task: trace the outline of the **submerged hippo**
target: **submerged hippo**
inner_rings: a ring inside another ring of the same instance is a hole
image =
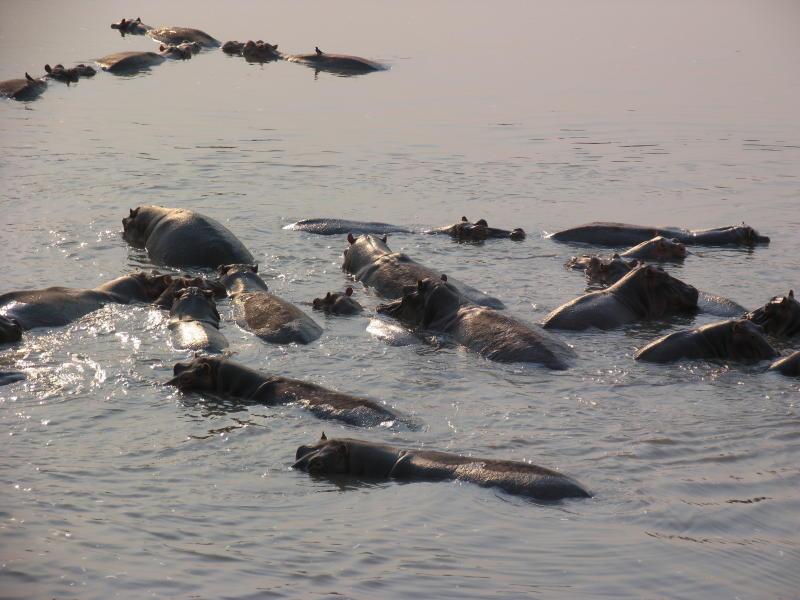
[[[48,77],[69,84],[77,81],[82,77],[92,77],[96,74],[96,70],[92,67],[81,63],[71,68],[65,68],[62,64],[58,64],[53,68],[47,63],[44,68]]]
[[[795,299],[793,289],[784,297],[774,297],[762,307],[748,313],[743,317],[762,327],[766,333],[778,337],[788,338],[800,334],[800,303]]]
[[[344,293],[334,293],[328,292],[324,298],[315,298],[312,305],[315,310],[319,310],[328,314],[339,315],[351,315],[360,313],[364,310],[360,303],[352,298],[353,292],[353,287],[347,287]]]
[[[27,101],[36,99],[47,88],[47,82],[43,79],[36,79],[32,77],[26,72],[24,79],[13,79],[0,82],[0,97],[5,97],[21,101]]]
[[[588,498],[592,496],[576,481],[560,473],[525,462],[469,457],[447,452],[426,450],[404,449],[382,444],[346,438],[328,440],[324,433],[315,444],[299,446],[293,468],[320,476],[348,475],[367,480],[428,481],[440,481],[455,480],[474,483],[483,487],[497,487],[508,493],[520,495],[542,501],[556,501],[568,498]]]
[[[710,246],[729,245],[753,246],[757,244],[768,244],[770,240],[745,224],[705,230],[689,230],[673,227],[652,227],[606,222],[596,222],[550,234],[549,238],[564,242],[575,242],[608,246],[621,246],[639,244],[657,236],[663,236],[688,245],[706,245]]]
[[[171,333],[173,346],[177,349],[186,349],[198,351],[220,352],[229,346],[228,341],[219,331],[220,319],[214,300],[214,293],[209,290],[203,290],[197,287],[188,287],[177,292],[171,309],[168,327]]]
[[[283,55],[278,50],[278,45],[270,44],[261,40],[256,41],[250,40],[245,43],[234,41],[228,41],[222,47],[223,52],[233,55],[242,56],[250,62],[268,62],[282,59]]]
[[[182,267],[208,268],[214,269],[222,265],[237,263],[254,263],[254,258],[241,242],[224,226],[214,219],[186,209],[170,208],[155,206],[141,206],[131,210],[129,216],[123,219],[123,238],[133,246],[147,249],[150,258],[154,263]]]
[[[143,35],[153,28],[142,23],[141,18],[131,19],[122,18],[119,23],[112,23],[110,27],[113,29],[117,29],[123,37],[127,34],[136,35]]]
[[[161,54],[152,52],[129,51],[111,54],[103,57],[96,60],[103,70],[115,74],[128,74],[148,69],[153,66],[163,63],[166,59],[166,56]]]
[[[379,294],[388,299],[401,298],[404,288],[417,285],[417,281],[428,278],[435,280],[439,278],[438,273],[414,261],[406,254],[392,252],[386,243],[386,237],[380,238],[374,235],[362,235],[357,239],[348,233],[349,246],[344,252],[343,269],[354,275],[355,279],[370,287],[374,287]],[[500,309],[504,308],[503,302],[451,278],[449,282],[468,300],[479,305]]]
[[[588,293],[557,308],[544,319],[543,326],[550,329],[559,329],[582,330],[592,327],[607,330],[644,319],[658,319],[672,314],[697,310],[698,291],[693,287],[671,276],[658,267],[648,265],[635,268],[615,284],[603,290]]]
[[[445,234],[450,236],[459,241],[483,241],[490,238],[498,238],[502,239],[507,238],[516,241],[524,240],[526,236],[525,232],[520,228],[516,228],[512,231],[488,227],[486,219],[481,219],[474,223],[472,223],[463,215],[460,222],[453,225],[428,230],[425,233],[433,234]]]
[[[20,381],[27,379],[24,373],[15,371],[4,371],[0,370],[0,386],[7,385]]]
[[[18,321],[0,314],[0,343],[6,343],[15,342],[21,340],[22,334],[22,328]]]
[[[172,277],[167,275],[135,273],[112,280],[92,289],[82,289],[59,287],[11,292],[0,295],[0,307],[8,318],[15,320],[24,330],[41,327],[55,327],[65,325],[109,303],[127,304],[137,302],[150,303],[158,298],[172,281]]]
[[[157,307],[168,310],[172,308],[175,298],[181,291],[191,287],[194,287],[211,292],[214,299],[223,299],[227,297],[227,291],[221,283],[201,277],[173,276],[172,281],[165,289],[163,293],[152,303]]]
[[[580,257],[573,257],[565,264],[568,268],[576,270],[588,270],[593,258],[604,262],[608,267],[615,268],[611,263],[618,258],[631,268],[636,266],[636,260],[624,260],[632,259],[650,260],[660,262],[684,260],[687,254],[686,248],[684,244],[674,239],[670,240],[661,236],[657,236],[621,253],[615,253],[611,259],[604,259],[600,257],[584,255]],[[598,263],[593,263],[593,269],[598,270]]]
[[[718,322],[693,329],[675,332],[658,339],[644,347],[634,355],[634,359],[650,362],[663,363],[686,359],[759,360],[775,358],[778,354],[765,338],[760,327],[745,319]]]
[[[393,422],[403,423],[412,428],[416,428],[412,420],[388,407],[372,400],[338,392],[308,382],[276,376],[267,376],[235,362],[215,357],[199,357],[188,363],[177,363],[174,367],[174,378],[167,383],[177,387],[184,392],[204,392],[245,404],[271,406],[296,402],[320,418],[336,420],[352,425],[370,427]]]
[[[412,233],[409,229],[385,223],[375,222],[368,222],[321,218],[310,219],[302,220],[284,227],[283,229],[301,231],[322,235],[334,235],[351,233],[356,235],[367,234]]]
[[[252,332],[266,342],[281,344],[295,343],[307,344],[319,338],[323,329],[312,319],[297,307],[275,295],[268,292],[267,284],[257,275],[257,266],[246,264],[233,264],[219,268],[220,282],[227,290],[233,304],[236,323],[241,327]]]
[[[220,42],[208,34],[202,31],[197,29],[178,27],[159,27],[157,28],[151,28],[146,31],[146,35],[159,42],[170,45],[179,45],[187,42],[191,43],[196,42],[200,44],[203,48],[215,48],[220,46]]]
[[[783,374],[783,375],[796,377],[800,376],[800,351],[797,351],[792,354],[776,361],[770,365],[769,370]]]
[[[543,365],[551,369],[563,370],[569,367],[575,352],[562,341],[537,325],[524,323],[496,310],[464,303],[464,299],[459,290],[447,282],[446,276],[442,276],[442,280],[424,279],[405,289],[401,299],[377,307],[377,312],[391,316],[412,327],[433,332],[448,334],[457,342],[491,360],[502,362],[529,362]]]
[[[290,62],[301,63],[319,70],[331,72],[346,75],[354,75],[377,71],[386,70],[386,66],[370,60],[354,56],[338,54],[330,54],[322,51],[316,46],[314,54],[289,55],[284,58]]]

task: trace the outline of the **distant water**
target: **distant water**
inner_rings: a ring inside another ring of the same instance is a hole
[[[255,66],[215,50],[132,77],[99,74],[70,87],[54,81],[36,103],[0,102],[3,276],[0,291],[60,285],[91,286],[148,263],[118,235],[127,209],[146,203],[193,208],[224,221],[251,249],[273,291],[300,305],[349,283],[339,267],[345,236],[321,237],[281,229],[297,219],[326,216],[384,221],[421,229],[468,217],[528,231],[526,241],[459,245],[439,236],[389,235],[389,245],[504,300],[513,314],[535,321],[584,290],[584,280],[561,265],[581,248],[550,242],[541,234],[595,219],[711,228],[746,221],[773,239],[770,247],[701,249],[670,271],[688,282],[752,308],[800,284],[800,135],[799,6],[795,1],[702,3],[625,2],[397,3],[138,2],[45,3],[19,0],[0,3],[0,80],[43,72],[43,64],[83,62],[121,50],[155,49],[149,38],[120,36],[108,26],[125,15],[155,25],[197,26],[222,40],[265,39],[287,52],[329,51],[356,54],[388,64],[391,70],[349,79],[282,62]],[[370,317],[316,318],[326,333],[308,347],[266,345],[230,322],[231,306],[222,302],[223,328],[239,360],[252,367],[383,400],[426,424],[419,433],[400,428],[361,430],[317,419],[299,407],[223,407],[161,386],[184,353],[170,349],[165,314],[147,306],[105,308],[68,327],[27,333],[23,345],[0,348],[0,369],[23,370],[28,380],[0,388],[0,424],[5,441],[0,462],[0,596],[40,598],[178,597],[217,598],[792,598],[800,587],[800,417],[800,382],[763,373],[764,366],[700,362],[663,366],[633,363],[634,351],[661,333],[713,321],[712,317],[564,335],[580,357],[568,372],[490,363],[457,348],[392,344],[367,332]],[[464,483],[339,485],[289,470],[297,446],[317,438],[326,434],[529,461],[569,473],[592,490],[594,499],[544,506]],[[358,284],[355,296],[370,310],[381,300]]]

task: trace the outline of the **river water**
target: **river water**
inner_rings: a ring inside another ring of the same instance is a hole
[[[563,334],[579,355],[574,368],[560,373],[533,366],[494,364],[454,347],[391,346],[366,332],[370,317],[314,318],[326,329],[321,339],[304,347],[267,345],[235,326],[223,301],[223,330],[239,360],[255,368],[382,400],[424,422],[421,432],[395,427],[359,429],[317,419],[298,407],[221,407],[161,385],[186,353],[171,349],[164,313],[146,306],[110,306],[63,328],[29,331],[20,345],[0,347],[0,368],[23,370],[28,380],[0,388],[0,596],[31,598],[187,597],[200,598],[794,598],[800,586],[800,383],[764,372],[765,364],[683,363],[666,366],[633,363],[632,353],[659,334],[715,320],[709,315],[612,331]],[[0,3],[0,80],[41,72],[44,64],[84,62],[121,50],[154,49],[148,37],[121,37],[108,26],[125,15],[148,23],[198,27],[223,40],[265,39],[292,53],[321,49],[365,56],[391,65],[388,71],[347,79],[285,62],[257,66],[214,50],[128,78],[103,73],[70,87],[53,81],[39,101],[0,104],[4,276],[0,292],[57,285],[88,287],[149,264],[120,238],[122,216],[140,203],[192,208],[223,221],[253,251],[272,290],[300,305],[349,283],[340,266],[345,236],[321,237],[281,229],[297,219],[324,216],[384,221],[422,229],[469,217],[528,231],[526,241],[460,245],[440,236],[390,235],[389,245],[504,300],[512,314],[535,321],[584,290],[584,280],[561,265],[581,248],[550,242],[542,234],[596,219],[709,228],[746,221],[773,240],[767,248],[703,248],[670,271],[685,281],[751,308],[800,285],[800,133],[799,6],[794,0],[755,2],[523,2],[495,3],[137,2],[136,12],[123,2],[44,3],[19,0]],[[595,498],[545,506],[465,483],[339,484],[290,470],[296,447],[317,439],[326,434],[533,462],[570,474],[591,490]],[[358,284],[355,296],[370,310],[381,300]]]

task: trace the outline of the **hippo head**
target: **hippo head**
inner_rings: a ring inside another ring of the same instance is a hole
[[[619,254],[614,254],[610,260],[604,260],[596,256],[591,257],[585,271],[585,276],[590,282],[605,285],[611,285],[617,282],[634,268],[642,264],[638,260],[627,261],[621,258]]]
[[[457,288],[447,282],[447,277],[443,274],[439,281],[428,278],[417,281],[417,285],[404,288],[402,298],[386,304],[379,305],[375,310],[379,313],[389,315],[409,325],[428,328],[435,323],[453,316],[462,303],[462,298]]]
[[[183,60],[192,58],[193,53],[191,49],[183,44],[178,46],[174,45],[165,45],[163,44],[159,46],[159,50],[162,56]]]
[[[123,238],[129,243],[135,246],[143,247],[146,241],[145,234],[149,221],[142,212],[141,206],[134,209],[130,209],[128,217],[122,219],[123,229]]]
[[[162,274],[157,271],[152,271],[151,273],[141,272],[132,273],[128,276],[120,278],[114,281],[119,283],[113,288],[116,293],[131,299],[136,299],[145,302],[156,302],[173,282],[172,276],[168,274]]]
[[[658,261],[681,260],[685,258],[687,254],[685,245],[676,239],[668,239],[662,236],[658,236],[648,242],[654,259]]]
[[[137,31],[141,24],[141,18],[133,19],[129,19],[123,18],[117,23],[112,23],[110,27],[114,29],[120,30],[120,34],[124,36],[125,34],[133,31]]]
[[[314,298],[312,305],[315,310],[320,310],[332,314],[346,315],[347,314],[355,314],[363,311],[363,307],[352,297],[353,291],[353,287],[347,287],[344,293],[334,293],[328,292],[324,298]]]
[[[241,48],[241,53],[246,59],[254,61],[268,61],[280,58],[280,53],[277,51],[278,45],[269,44],[261,40],[255,41],[250,40]]]
[[[520,241],[525,239],[526,235],[523,229],[519,228],[514,228],[509,235],[510,239],[516,241]]]
[[[248,282],[253,286],[257,287],[265,291],[269,290],[266,284],[258,275],[258,264],[232,264],[218,267],[217,272],[219,276],[218,281],[230,294],[235,294],[244,291],[248,286]]]
[[[757,231],[743,222],[740,226],[733,227],[733,229],[736,233],[740,241],[743,245],[752,246],[758,244],[770,244],[770,237],[760,235]]]
[[[216,375],[218,368],[218,361],[205,357],[199,357],[187,363],[176,363],[173,369],[174,377],[167,382],[167,385],[173,385],[183,392],[198,391],[214,391],[216,388]]]
[[[0,343],[5,343],[19,341],[22,336],[22,328],[19,323],[15,320],[2,315],[0,315]]]
[[[153,304],[161,308],[170,309],[173,305],[175,299],[180,292],[188,288],[193,287],[210,292],[213,298],[218,299],[224,299],[227,295],[226,289],[222,284],[217,281],[212,281],[199,277],[172,276],[172,280]]]
[[[371,234],[360,235],[357,239],[350,232],[347,238],[348,242],[348,246],[343,253],[344,258],[342,267],[345,271],[354,272],[372,262],[379,256],[392,252],[387,244],[387,235],[381,237]]]
[[[229,41],[222,45],[222,51],[228,54],[240,55],[242,52],[245,44],[238,41]]]
[[[52,67],[47,63],[44,68],[48,75],[53,78],[67,83],[68,85],[72,82],[78,82],[80,75],[78,69],[74,68],[66,69],[62,64],[58,64],[54,67]]]
[[[322,475],[345,474],[349,471],[349,449],[346,442],[342,440],[328,440],[323,431],[321,438],[314,444],[300,446],[296,452],[296,462],[292,465],[293,469],[303,470],[313,475]]]
[[[743,319],[739,319],[732,322],[730,329],[731,356],[738,359],[747,360],[762,360],[772,358],[778,355],[777,351],[772,347],[763,335],[763,329],[749,320]]]
[[[649,318],[658,318],[671,313],[696,310],[699,293],[696,288],[673,277],[660,268],[652,265],[643,265],[635,268],[609,289],[624,300],[635,302],[638,296],[642,313]]]
[[[174,294],[174,299],[172,307],[173,312],[180,311],[184,311],[195,314],[198,308],[202,311],[209,311],[218,321],[220,318],[214,299],[214,291],[191,286],[181,289]]]
[[[800,333],[800,303],[795,299],[793,289],[784,297],[774,297],[762,307],[746,315],[747,319],[760,326],[768,334],[780,337],[790,337]]]
[[[191,55],[199,53],[202,47],[200,43],[196,41],[192,42],[184,42],[178,45],[178,49],[185,53],[189,53]]]

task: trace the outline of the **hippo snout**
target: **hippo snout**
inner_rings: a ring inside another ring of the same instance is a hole
[[[511,233],[510,235],[510,239],[516,241],[520,241],[525,239],[526,235],[524,231],[520,228],[515,228]]]

